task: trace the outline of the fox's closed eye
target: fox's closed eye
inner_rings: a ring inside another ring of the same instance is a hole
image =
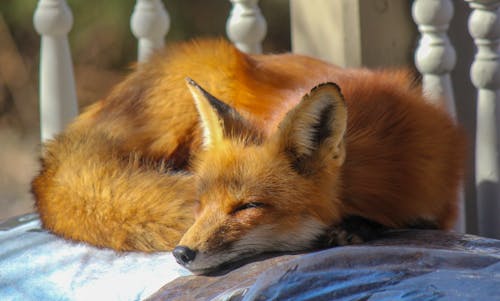
[[[256,208],[260,208],[266,206],[264,203],[260,202],[249,202],[244,204],[243,204],[235,208],[232,213],[235,213],[244,210]]]

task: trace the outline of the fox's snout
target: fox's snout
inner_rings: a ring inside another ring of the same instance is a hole
[[[176,247],[175,247],[172,253],[178,263],[184,266],[188,265],[188,264],[194,260],[197,254],[197,251],[191,249],[191,248],[184,246],[178,246]]]

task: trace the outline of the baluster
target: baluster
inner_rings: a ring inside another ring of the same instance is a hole
[[[423,76],[422,84],[424,94],[432,101],[444,106],[451,115],[456,119],[456,111],[454,99],[453,87],[451,82],[450,73],[455,66],[456,60],[456,53],[448,38],[447,31],[454,12],[454,7],[451,0],[416,0],[413,5],[412,10],[413,19],[418,26],[421,36],[418,47],[415,54],[415,63],[418,70]],[[459,193],[459,213],[455,230],[459,232],[465,232],[466,228],[465,215],[465,204],[463,187]]]
[[[258,6],[258,0],[230,0],[233,4],[232,9],[226,24],[226,31],[229,38],[236,46],[239,50],[249,53],[259,54],[262,53],[262,43],[267,31],[267,24]]]
[[[164,47],[164,39],[170,27],[170,19],[168,13],[163,4],[160,0],[137,0],[131,18],[131,31],[138,40],[138,61],[141,62],[145,61],[155,50]]]
[[[436,102],[444,101],[444,105],[453,116],[456,116],[453,91],[449,72],[453,70],[456,60],[456,56],[455,51],[449,40],[446,32],[454,11],[452,0],[416,0],[413,5],[412,10],[413,17],[415,22],[418,26],[421,36],[418,47],[415,54],[415,63],[417,68],[423,76],[423,89],[425,94],[432,100]]]
[[[475,42],[477,50],[471,69],[471,81],[478,90],[477,109],[476,154],[476,181],[478,212],[479,234],[487,236],[500,238],[500,194],[499,171],[500,167],[499,154],[500,131],[498,127],[500,120],[500,107],[498,103],[500,99],[500,44],[500,0],[467,0],[473,10],[469,18],[469,31]]]
[[[41,44],[39,86],[40,115],[41,127],[41,140],[45,141],[52,138],[58,133],[76,116],[78,111],[74,77],[71,57],[67,35],[72,26],[73,18],[69,8],[64,0],[40,0],[34,14],[34,27],[41,36]]]

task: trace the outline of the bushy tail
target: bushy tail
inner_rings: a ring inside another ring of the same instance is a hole
[[[159,251],[172,249],[193,222],[194,188],[194,177],[186,173],[170,173],[162,162],[149,162],[136,153],[125,152],[120,149],[120,143],[101,133],[88,133],[73,131],[60,136],[46,144],[42,161],[42,170],[32,183],[32,187],[42,222],[45,228],[68,239],[85,242],[101,247],[107,247],[119,250]]]

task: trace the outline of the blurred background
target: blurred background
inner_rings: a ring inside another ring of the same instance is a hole
[[[30,193],[30,181],[37,172],[40,149],[38,100],[37,96],[38,80],[39,46],[40,39],[33,26],[32,17],[37,4],[37,0],[0,0],[0,219],[33,211],[33,199]],[[135,0],[108,0],[104,1],[86,0],[67,0],[73,12],[74,24],[69,36],[73,58],[78,98],[80,109],[105,96],[113,85],[122,79],[129,71],[130,63],[134,61],[136,56],[136,41],[130,30],[129,22]],[[206,0],[167,0],[164,4],[171,18],[171,26],[166,38],[166,44],[201,36],[225,36],[225,24],[232,4],[227,0],[211,0],[208,6]],[[290,21],[288,0],[274,0],[272,1],[260,1],[259,5],[268,23],[268,32],[263,46],[266,53],[290,51]]]

